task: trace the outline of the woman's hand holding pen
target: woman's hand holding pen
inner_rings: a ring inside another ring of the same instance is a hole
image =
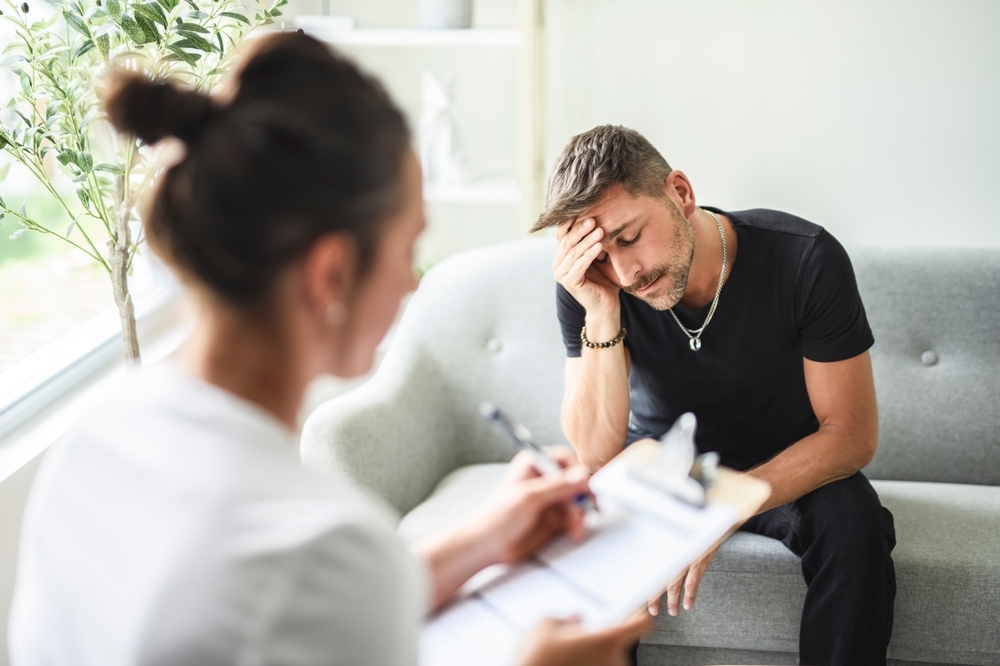
[[[557,535],[565,532],[575,539],[582,539],[586,534],[584,524],[585,510],[573,501],[579,494],[588,492],[589,472],[570,458],[571,454],[562,449],[550,448],[546,454],[561,465],[564,472],[544,475],[535,467],[534,456],[527,452],[521,452],[513,458],[506,473],[485,513],[478,522],[483,531],[484,540],[490,543],[490,564],[516,562],[533,553]]]
[[[588,492],[589,475],[583,467],[570,464],[570,453],[551,448],[547,454],[561,465],[563,471],[543,476],[534,466],[534,455],[529,452],[521,452],[513,458],[503,479],[485,511],[463,527],[431,539],[419,545],[415,550],[427,563],[432,573],[435,609],[441,606],[472,576],[490,565],[516,562],[533,553],[557,535],[565,532],[577,539],[585,537],[584,510],[573,501],[579,494]]]

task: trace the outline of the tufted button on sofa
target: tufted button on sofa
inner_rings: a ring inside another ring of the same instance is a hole
[[[1000,664],[1000,251],[884,249],[854,249],[851,254],[876,342],[872,352],[880,414],[880,451],[866,471],[884,503],[894,514],[898,542],[894,554],[898,587],[890,664]],[[428,273],[410,302],[384,360],[371,381],[318,409],[303,428],[302,453],[305,463],[315,469],[344,472],[400,511],[400,535],[412,541],[464,521],[482,505],[514,449],[475,410],[481,400],[490,400],[514,413],[543,443],[564,441],[559,421],[565,355],[556,318],[551,262],[555,249],[552,239],[529,239],[454,256]],[[640,650],[640,664],[681,666],[712,663],[797,664],[799,618],[805,593],[799,562],[779,541],[739,532],[725,543],[704,577],[695,609],[674,619],[663,614]]]

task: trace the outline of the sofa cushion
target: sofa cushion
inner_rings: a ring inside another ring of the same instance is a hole
[[[1000,487],[917,482],[877,481],[872,483],[895,518],[897,546],[893,554],[897,576],[894,632],[889,653],[893,659],[943,663],[1000,664],[1000,635],[996,624],[1000,584]],[[806,589],[797,557],[776,540],[748,533],[736,533],[723,546],[702,580],[695,608],[673,619],[662,614],[647,642],[670,645],[797,653],[799,620]],[[458,469],[443,480],[431,496],[403,518],[398,531],[411,542],[461,524],[479,512],[506,466],[502,464],[483,464]]]
[[[894,513],[898,545],[894,554],[897,579],[897,593],[894,635],[889,654],[899,659],[977,664],[999,664],[1000,657],[1000,487],[953,484],[884,481],[873,483],[884,505]]]
[[[507,467],[507,463],[486,463],[459,468],[445,477],[426,500],[404,516],[397,529],[399,535],[410,544],[459,526],[475,517],[486,504],[490,494],[499,481]]]

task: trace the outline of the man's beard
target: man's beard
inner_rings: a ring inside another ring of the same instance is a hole
[[[675,226],[674,236],[669,259],[642,276],[628,287],[623,287],[624,291],[642,300],[655,309],[662,311],[669,309],[676,305],[682,298],[689,278],[689,274],[694,252],[694,231],[691,225],[669,201]],[[665,275],[664,284],[660,285],[654,292],[641,296],[636,293]]]

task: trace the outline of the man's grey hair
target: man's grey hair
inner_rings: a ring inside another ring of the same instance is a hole
[[[646,138],[634,130],[620,126],[602,125],[573,137],[569,142],[557,160],[547,186],[545,209],[530,231],[535,232],[577,218],[595,205],[603,193],[612,185],[620,185],[633,197],[645,195],[661,198],[665,196],[665,181],[672,169],[666,160]]]

